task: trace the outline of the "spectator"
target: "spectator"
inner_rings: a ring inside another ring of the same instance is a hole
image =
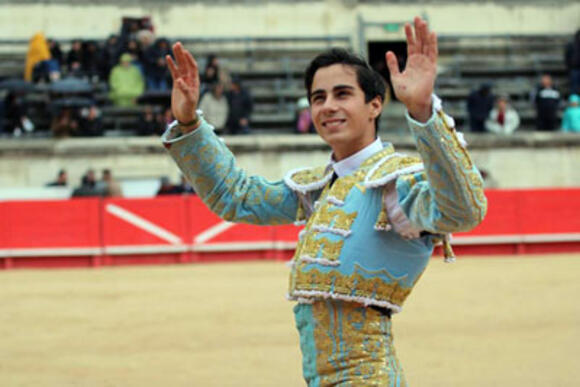
[[[27,111],[28,109],[20,93],[13,92],[9,92],[6,97],[4,102],[5,120],[4,129],[8,132],[12,133],[16,138],[27,132],[32,132],[35,127],[27,115]]]
[[[31,39],[29,43],[26,59],[24,75],[24,79],[28,81],[32,81],[34,68],[40,63],[51,59],[50,52],[46,39],[42,33],[36,33]]]
[[[209,123],[213,125],[216,131],[220,132],[224,130],[228,116],[229,108],[227,99],[224,94],[224,85],[218,82],[212,85],[211,89],[211,93],[206,93],[202,98],[199,107],[204,113],[204,116]]]
[[[575,132],[580,133],[580,96],[576,94],[572,94],[569,98],[569,106],[565,109],[562,122],[562,131],[567,132]]]
[[[47,41],[52,59],[55,60],[59,67],[59,69],[63,66],[64,62],[64,57],[59,43],[53,39],[48,39]]]
[[[81,185],[74,190],[71,197],[85,197],[98,196],[102,196],[102,192],[97,186],[94,170],[89,169],[83,177],[81,181]]]
[[[219,62],[217,56],[214,54],[209,54],[207,60],[206,64],[205,69],[202,75],[202,81],[209,85],[220,81],[220,75]]]
[[[249,121],[253,109],[253,105],[250,93],[246,89],[242,87],[240,78],[236,78],[232,79],[231,89],[227,96],[229,108],[229,113],[226,125],[231,134],[247,134],[250,132]]]
[[[120,184],[113,178],[112,173],[110,169],[104,169],[102,172],[102,178],[101,182],[99,186],[99,191],[103,193],[103,196],[108,197],[122,197],[122,190]]]
[[[164,129],[173,122],[175,121],[172,111],[170,107],[165,107],[162,114],[161,113],[160,120],[159,120]]]
[[[100,109],[96,105],[92,105],[81,109],[80,115],[78,135],[84,137],[91,137],[102,136],[104,132]]]
[[[60,186],[62,187],[67,186],[68,178],[68,176],[66,170],[62,169],[58,172],[57,179],[54,181],[46,184],[47,187],[55,187]]]
[[[75,113],[72,109],[68,108],[63,108],[53,119],[51,125],[51,129],[52,133],[55,138],[65,138],[77,134],[79,126],[78,120]]]
[[[144,62],[144,54],[139,45],[136,39],[133,39],[128,41],[126,46],[124,52],[131,54],[132,58],[133,58],[131,63],[137,67],[140,71],[144,78],[145,75]]]
[[[131,54],[125,53],[120,57],[120,63],[112,69],[109,80],[110,92],[110,97],[114,104],[118,106],[132,106],[136,104],[136,99],[144,92],[144,82],[143,77],[138,68],[131,64],[133,59]]]
[[[153,108],[151,105],[147,105],[139,119],[137,126],[137,134],[140,136],[161,135],[165,127],[161,122],[159,117],[156,116]]]
[[[147,50],[151,47],[155,40],[155,36],[153,32],[151,30],[145,29],[140,29],[136,35],[136,39],[142,52],[147,52]]]
[[[497,100],[495,108],[490,112],[488,119],[485,122],[485,126],[488,131],[498,134],[507,135],[511,134],[518,128],[520,121],[518,113],[509,105],[509,100],[507,96],[500,96]]]
[[[173,185],[171,183],[169,179],[170,178],[163,176],[160,180],[160,187],[157,192],[157,196],[166,195],[170,195],[180,193],[177,188]]]
[[[470,93],[467,103],[467,107],[469,118],[470,128],[472,132],[477,132],[481,133],[485,132],[485,122],[489,115],[494,103],[494,98],[491,92],[491,85],[486,83],[481,85],[479,89]]]
[[[83,76],[82,69],[83,56],[82,47],[82,42],[79,40],[75,40],[72,42],[71,49],[67,55],[67,65],[68,75],[74,77],[80,78]]]
[[[536,91],[534,98],[537,116],[537,130],[550,131],[557,129],[557,115],[560,103],[560,94],[553,86],[553,82],[551,76],[546,74],[541,77],[541,84]]]
[[[565,63],[570,75],[570,79],[569,92],[572,94],[580,94],[580,30],[577,30],[574,37],[572,41],[567,44],[565,51]]]
[[[312,120],[310,109],[310,105],[307,97],[301,97],[297,102],[296,109],[296,113],[295,132],[299,134],[311,133],[315,132],[314,126]]]
[[[84,43],[83,52],[81,59],[82,63],[82,71],[85,77],[87,77],[90,82],[97,83],[99,76],[99,59],[101,55],[97,43],[93,41],[88,41]]]
[[[119,44],[119,39],[117,35],[110,35],[105,44],[101,52],[100,61],[100,75],[102,80],[107,80],[113,67],[118,63],[119,51],[120,51]]]
[[[147,88],[148,90],[159,91],[166,91],[169,89],[168,74],[168,70],[165,59],[165,55],[172,55],[172,54],[168,40],[163,38],[158,40],[144,53],[145,69]]]

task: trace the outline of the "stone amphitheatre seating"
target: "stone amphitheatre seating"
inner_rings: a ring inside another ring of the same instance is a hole
[[[528,96],[539,79],[539,75],[545,72],[552,74],[558,87],[565,95],[567,82],[563,60],[563,49],[569,37],[564,35],[548,36],[507,36],[440,36],[440,72],[436,88],[436,93],[444,99],[446,109],[455,119],[459,126],[464,126],[466,119],[465,102],[469,92],[484,82],[492,82],[495,94],[508,94],[522,119],[522,130],[533,128],[535,112]],[[195,53],[201,67],[205,66],[205,60],[210,53],[218,54],[221,64],[233,75],[239,75],[252,94],[255,107],[251,125],[257,132],[291,132],[294,119],[294,108],[296,100],[305,94],[302,78],[305,66],[314,55],[331,46],[351,48],[350,38],[343,36],[330,37],[292,38],[248,38],[180,39],[188,49]],[[119,108],[109,104],[105,83],[94,85],[94,94],[97,101],[102,107],[108,135],[131,135],[134,131],[134,124],[143,107]],[[0,41],[0,79],[21,75],[24,61],[27,41]],[[402,116],[402,107],[397,103],[391,103],[385,110],[381,122],[382,131],[405,132],[405,125]],[[41,93],[33,93],[30,97],[38,128],[48,128],[49,120],[46,110],[46,96]],[[70,42],[62,42],[63,51],[67,52]]]

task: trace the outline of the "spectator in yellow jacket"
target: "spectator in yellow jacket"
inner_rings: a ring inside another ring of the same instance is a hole
[[[124,53],[120,58],[119,64],[112,69],[109,79],[110,97],[114,104],[118,106],[132,106],[136,104],[136,100],[145,91],[145,82],[139,69],[131,63],[133,59],[131,55],[132,54]]]

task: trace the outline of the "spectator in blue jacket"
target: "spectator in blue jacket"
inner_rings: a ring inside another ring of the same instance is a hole
[[[562,122],[562,131],[567,132],[580,132],[580,96],[576,94],[572,94],[569,98],[569,106],[565,109]]]

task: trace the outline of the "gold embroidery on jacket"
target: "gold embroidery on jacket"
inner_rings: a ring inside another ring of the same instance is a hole
[[[303,242],[296,248],[296,257],[323,258],[332,261],[337,261],[339,257],[345,240],[341,240],[333,242],[327,238],[315,238],[314,235],[309,235],[305,237]]]
[[[322,180],[326,175],[326,167],[317,167],[315,168],[311,168],[299,171],[292,175],[290,179],[299,185],[306,185],[318,182]]]
[[[314,218],[312,222],[312,226],[320,226],[337,229],[345,231],[349,231],[357,215],[357,212],[347,213],[339,208],[331,209],[334,207],[330,203],[326,203],[319,208],[315,213]]]
[[[322,386],[338,385],[346,382],[350,385],[357,386],[380,385],[390,385],[393,381],[398,380],[402,382],[401,386],[405,386],[403,373],[394,350],[390,319],[374,309],[367,308],[355,303],[345,303],[333,301],[319,301],[312,304],[312,317],[314,321],[314,338],[316,350],[316,369]]]
[[[296,290],[329,292],[340,295],[361,297],[373,299],[379,301],[385,301],[395,305],[401,306],[412,290],[412,287],[408,287],[401,284],[402,280],[395,280],[389,283],[378,277],[369,279],[356,272],[350,275],[345,275],[336,270],[331,270],[324,273],[314,267],[306,271],[298,269],[295,272],[295,280],[290,282],[293,286],[290,290],[290,294]]]
[[[401,157],[397,156],[389,159],[382,163],[380,167],[370,176],[369,181],[376,180],[395,172],[402,169],[417,165],[421,163],[421,159],[416,157],[406,157],[408,156]]]

